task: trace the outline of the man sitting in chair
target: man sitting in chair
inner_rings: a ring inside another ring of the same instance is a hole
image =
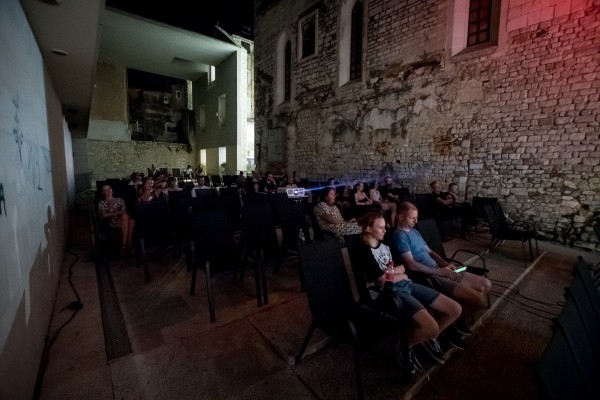
[[[459,218],[461,221],[461,233],[465,236],[468,229],[471,216],[471,211],[468,203],[457,203],[457,197],[458,185],[455,183],[450,183],[448,192],[442,192],[440,183],[437,180],[430,183],[432,195],[433,206],[437,213],[437,219],[445,220]]]
[[[462,310],[459,303],[433,289],[412,282],[406,274],[404,266],[400,264],[395,265],[389,247],[382,242],[386,231],[384,217],[376,212],[369,212],[362,219],[362,232],[360,238],[360,244],[357,248],[357,255],[367,280],[378,283],[382,286],[391,285],[392,294],[401,299],[404,310],[411,323],[406,336],[406,344],[400,344],[396,346],[397,354],[401,367],[410,373],[414,373],[416,360],[412,348],[421,343],[433,359],[442,365],[445,361],[437,337],[460,316]],[[436,311],[433,315],[429,313],[428,308]]]
[[[471,316],[486,305],[487,294],[491,287],[491,283],[487,278],[464,271],[457,272],[457,266],[445,260],[429,248],[419,232],[414,228],[418,219],[418,210],[412,203],[404,202],[399,205],[397,226],[391,238],[390,247],[395,260],[401,261],[408,271],[414,271],[409,276],[418,282],[429,282],[432,288],[452,298],[460,303],[463,309],[461,317],[454,327],[458,334],[467,335],[472,334],[465,322],[467,318]],[[457,348],[465,349],[463,341],[453,340],[449,343]]]

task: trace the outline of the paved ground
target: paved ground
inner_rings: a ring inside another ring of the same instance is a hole
[[[109,359],[105,339],[112,331],[102,324],[96,264],[90,259],[91,243],[85,216],[73,218],[73,241],[66,259],[50,335],[54,334],[74,313],[65,306],[77,299],[68,279],[71,269],[73,285],[84,306],[59,333],[51,349],[41,398],[45,400],[94,399],[354,399],[355,391],[350,346],[332,341],[325,334],[317,332],[302,362],[295,366],[293,361],[311,321],[305,294],[300,289],[297,264],[293,262],[284,265],[278,275],[268,274],[269,304],[257,307],[252,274],[247,274],[242,285],[233,285],[226,277],[215,282],[217,322],[209,323],[204,276],[199,275],[196,295],[189,296],[191,273],[187,272],[182,260],[173,259],[172,249],[152,252],[150,266],[153,281],[146,283],[141,269],[136,268],[133,257],[108,263],[115,288],[102,284],[103,297],[114,296],[123,315],[131,352]],[[599,258],[598,254],[581,252],[553,244],[540,242],[540,256],[526,268],[522,263],[520,245],[507,242],[486,258],[493,282],[492,307],[478,314],[475,334],[468,339],[468,350],[448,353],[449,361],[440,369],[421,354],[421,360],[428,373],[415,375],[410,383],[402,383],[394,355],[384,343],[364,357],[365,392],[368,399],[412,398],[433,399],[533,399],[541,398],[528,366],[539,358],[551,333],[549,320],[560,312],[563,288],[570,283],[570,269],[578,254],[595,263]],[[458,247],[482,251],[490,240],[487,233],[470,234],[469,240],[453,239],[445,243],[448,254]]]

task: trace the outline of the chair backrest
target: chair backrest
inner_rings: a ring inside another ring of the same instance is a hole
[[[252,207],[244,207],[242,210],[242,231],[245,244],[251,248],[264,251],[266,257],[278,253],[279,245],[276,228],[272,212],[268,205]]]
[[[216,189],[212,188],[208,189],[203,189],[195,188],[196,197],[192,199],[192,205],[194,210],[209,209],[213,209],[217,207],[217,194]]]
[[[600,323],[600,295],[594,284],[594,282],[590,272],[587,268],[587,263],[579,262],[574,269],[574,278],[572,282],[571,287],[580,291],[587,296],[590,304],[595,313],[598,320]]]
[[[135,204],[134,218],[135,220],[135,234],[138,239],[144,239],[146,245],[150,244],[165,243],[171,233],[171,221],[169,217],[169,210],[166,201],[156,200],[148,202],[139,202]]]
[[[332,321],[338,321],[348,316],[356,306],[352,293],[350,282],[346,270],[341,249],[337,240],[313,241],[299,247],[299,254],[300,264],[304,274],[307,295],[311,313],[315,322],[326,324]]]
[[[587,333],[590,338],[594,338],[594,344],[598,350],[599,347],[597,341],[600,336],[600,320],[596,315],[595,311],[584,289],[577,280],[573,280],[571,286],[565,290],[566,292],[565,297],[572,298],[577,307],[579,314]]]
[[[566,339],[561,331],[556,329],[545,349],[540,360],[535,364],[533,369],[534,375],[546,392],[544,397],[550,399],[567,399],[571,398],[578,399],[589,398],[588,394],[585,389],[585,385],[583,380],[577,369],[576,363],[570,350]]]
[[[510,229],[510,225],[502,208],[501,204],[496,202],[497,203],[491,203],[490,205],[494,212],[495,216],[500,228],[501,229],[505,231]]]
[[[474,211],[475,217],[487,221],[487,217],[484,210],[484,206],[487,204],[492,204],[497,203],[498,198],[492,198],[476,196],[472,198],[472,208]]]
[[[483,206],[484,212],[486,216],[486,219],[488,223],[493,237],[498,237],[502,233],[502,229],[500,223],[497,218],[496,213],[492,204],[487,204]]]
[[[371,303],[371,295],[368,288],[368,282],[364,274],[359,261],[357,258],[357,247],[360,243],[360,234],[355,234],[351,235],[345,235],[344,238],[346,245],[357,290],[361,304],[367,304]]]
[[[236,188],[231,188],[236,191],[235,195],[221,193],[221,195],[216,198],[216,204],[217,208],[224,209],[228,211],[231,219],[231,223],[235,231],[239,231],[241,228],[241,204],[240,199],[238,194]]]
[[[429,219],[419,220],[416,227],[430,249],[442,257],[443,259],[448,260],[443,244],[442,240],[437,223],[434,218],[427,218]]]
[[[233,176],[231,175],[223,175],[222,179],[224,188],[225,187],[229,187],[233,184],[234,180]]]
[[[318,223],[316,216],[314,212],[314,207],[316,203],[312,203],[308,205],[307,206],[307,213],[310,220],[311,225],[313,232],[313,239],[316,240],[324,240],[324,234],[319,224]]]
[[[594,341],[598,342],[598,338],[591,338],[588,334],[579,313],[576,303],[571,297],[567,297],[565,305],[560,315],[556,321],[556,325],[563,333],[567,341],[582,377],[589,388],[593,387],[595,382],[600,376],[600,355],[594,347]]]
[[[433,206],[432,195],[429,193],[418,193],[414,194],[415,204],[418,210],[420,218],[425,218],[425,219],[433,217]]]
[[[263,206],[267,204],[267,195],[263,193],[256,193],[258,194],[250,193],[246,193],[243,197],[242,199],[243,203],[243,207]]]
[[[238,252],[235,245],[234,232],[229,214],[227,210],[212,210],[208,211],[199,211],[190,213],[191,223],[191,230],[194,243],[194,257],[195,261],[200,268],[204,268],[204,261],[210,261],[212,276],[239,268],[238,257]]]
[[[310,234],[308,230],[304,208],[302,204],[292,203],[290,204],[280,205],[278,209],[281,226],[282,240],[281,247],[288,250],[297,251],[299,236],[299,232],[302,231],[306,240],[310,242]]]
[[[221,179],[220,175],[211,175],[210,178],[211,182],[213,187],[218,187],[222,186]]]

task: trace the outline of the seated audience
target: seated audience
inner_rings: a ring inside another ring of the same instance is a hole
[[[265,177],[259,184],[259,189],[260,191],[265,193],[276,192],[278,187],[273,175],[270,171],[265,172]]]
[[[243,171],[240,171],[238,177],[237,176],[237,181],[236,183],[238,188],[244,188],[246,183],[246,178]]]
[[[191,179],[193,178],[193,174],[194,172],[191,166],[191,165],[188,164],[186,168],[184,169],[183,174],[184,180],[187,179]]]
[[[128,186],[135,186],[136,188],[140,186],[142,182],[142,176],[141,174],[137,172],[133,172],[131,175],[131,178],[128,184]]]
[[[402,201],[401,197],[397,194],[395,192],[392,177],[388,175],[384,179],[384,183],[379,188],[380,194],[382,198],[391,201],[398,203]]]
[[[387,216],[389,225],[393,228],[396,224],[397,203],[388,199],[382,197],[379,191],[379,185],[378,181],[374,181],[371,185],[369,192],[369,196],[374,204],[380,204],[381,208],[386,215]],[[387,215],[388,211],[390,215]]]
[[[471,333],[466,323],[467,319],[486,305],[486,297],[492,285],[487,278],[467,272],[455,272],[457,266],[445,260],[429,248],[419,232],[415,228],[418,218],[418,210],[411,202],[404,202],[399,205],[397,226],[391,238],[390,245],[395,260],[401,261],[408,271],[415,273],[413,280],[420,282],[428,282],[432,288],[452,298],[461,304],[463,311],[459,322],[454,325],[455,331],[459,334],[467,335]],[[456,337],[449,337],[451,346],[464,349],[464,343],[457,334]]]
[[[149,169],[149,176],[153,177],[153,178],[157,177],[160,173],[159,169],[154,166],[154,164],[151,164],[151,167]]]
[[[342,245],[344,242],[344,235],[357,234],[361,232],[361,229],[354,218],[348,221],[343,218],[341,213],[335,202],[336,191],[332,188],[326,187],[321,192],[318,204],[314,207],[314,211],[317,222],[322,230],[330,232],[335,235]]]
[[[178,185],[178,180],[176,177],[172,176],[170,177],[169,177],[167,181],[167,185],[166,190],[169,191],[180,191],[184,190]]]
[[[158,200],[166,200],[166,196],[164,192],[164,187],[166,184],[166,182],[161,183],[159,182],[156,186],[153,177],[149,176],[144,178],[141,186],[138,192],[138,202],[144,202]]]
[[[403,265],[394,263],[390,249],[383,241],[386,231],[384,218],[380,214],[371,212],[365,215],[362,221],[362,232],[360,238],[360,244],[357,249],[357,256],[363,269],[364,275],[369,282],[377,282],[383,287],[387,284],[392,284],[392,294],[402,300],[403,310],[410,319],[412,323],[407,333],[406,343],[396,344],[397,354],[402,367],[412,373],[415,369],[414,363],[415,358],[412,348],[420,343],[436,362],[443,364],[444,358],[437,337],[461,315],[461,306],[455,301],[431,288],[414,283],[407,276]],[[435,311],[433,315],[427,309]]]
[[[290,188],[297,188],[298,186],[295,181],[294,177],[290,177],[285,187]]]
[[[196,194],[196,189],[201,189],[203,190],[208,189],[212,189],[211,187],[206,184],[206,180],[204,176],[201,176],[197,178],[197,182],[196,186],[193,187],[191,191],[191,197],[194,198],[196,197],[197,193]]]
[[[372,211],[381,210],[381,205],[375,205],[373,201],[369,197],[365,191],[365,186],[363,182],[358,182],[354,187],[352,196],[353,204],[354,208],[352,213],[354,217],[359,218],[366,214],[367,212]]]
[[[430,184],[433,206],[437,220],[444,220],[460,218],[461,222],[461,231],[463,235],[467,233],[471,214],[470,206],[466,203],[456,203],[456,194],[459,186],[455,183],[451,183],[449,187],[450,190],[454,190],[456,193],[450,191],[446,192],[442,192],[440,183],[437,181],[433,181]]]
[[[127,213],[125,203],[123,199],[113,197],[113,192],[111,186],[105,184],[102,188],[103,200],[100,200],[98,206],[100,218],[107,221],[108,225],[113,228],[120,228],[122,233],[122,237],[121,254],[124,255],[133,249],[134,221]]]

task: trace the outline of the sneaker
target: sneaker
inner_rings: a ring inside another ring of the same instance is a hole
[[[429,340],[423,343],[422,345],[433,360],[440,364],[444,364],[445,362],[441,348],[440,343],[435,339]]]
[[[449,344],[455,348],[461,350],[465,350],[466,346],[465,342],[462,339],[455,329],[450,328],[450,330],[445,332],[445,336]]]
[[[416,370],[415,365],[413,361],[415,360],[414,354],[412,350],[407,348],[402,348],[404,347],[396,343],[395,347],[397,359],[401,368],[410,374],[414,374]]]
[[[464,321],[459,321],[454,324],[454,326],[455,330],[462,335],[468,336],[472,335],[473,332],[472,332]]]

